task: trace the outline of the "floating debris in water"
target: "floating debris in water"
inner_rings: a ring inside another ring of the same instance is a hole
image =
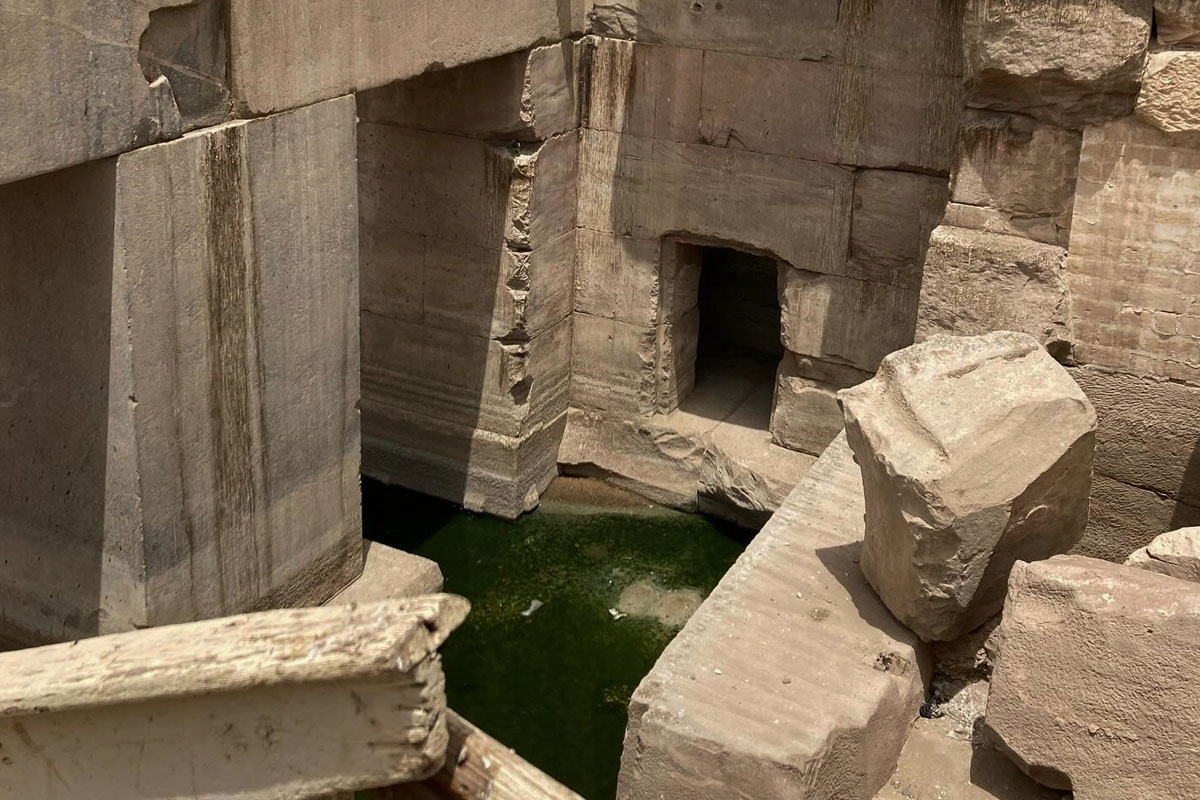
[[[534,598],[526,610],[520,612],[522,617],[529,617],[544,605],[542,601]]]
[[[627,614],[619,611],[615,608],[609,608],[608,612],[614,621],[618,621],[628,616]]]

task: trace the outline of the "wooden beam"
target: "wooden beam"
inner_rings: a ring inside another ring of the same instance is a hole
[[[460,597],[440,595],[369,604],[275,611],[134,632],[0,655],[0,800],[157,800],[190,799],[296,800],[428,777],[443,764],[448,739],[443,675],[436,649],[467,614],[469,603]]]
[[[583,800],[580,796],[527,762],[515,753],[449,709],[447,713],[450,741],[445,766],[429,780],[374,791],[367,794],[372,800]]]

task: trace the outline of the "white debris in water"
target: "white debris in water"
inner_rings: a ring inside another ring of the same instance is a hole
[[[608,612],[614,621],[618,621],[628,616],[627,614],[619,611],[615,608],[609,608]]]
[[[520,612],[522,617],[529,617],[544,605],[542,601],[534,598],[526,610]]]

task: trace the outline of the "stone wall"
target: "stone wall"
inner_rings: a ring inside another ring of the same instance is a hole
[[[967,70],[967,110],[944,223],[933,234],[922,293],[918,338],[940,333],[972,334],[997,329],[1019,329],[1040,338],[1071,370],[1098,409],[1100,426],[1090,528],[1080,551],[1118,561],[1162,532],[1200,519],[1200,432],[1186,411],[1200,401],[1200,328],[1197,322],[1200,220],[1200,56],[1186,36],[1200,20],[1196,4],[1126,0],[1071,4],[1053,0],[975,1],[968,10],[964,36]],[[1151,41],[1153,20],[1159,36]]]

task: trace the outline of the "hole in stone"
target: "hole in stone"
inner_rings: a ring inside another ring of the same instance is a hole
[[[704,7],[702,3],[696,2],[691,5],[692,12],[698,14],[704,12]]]

